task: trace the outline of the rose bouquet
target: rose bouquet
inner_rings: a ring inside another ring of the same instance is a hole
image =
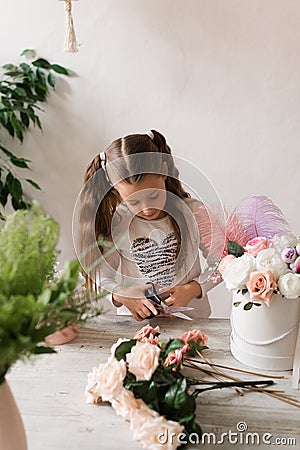
[[[198,329],[186,332],[178,339],[171,339],[167,342],[160,341],[158,337],[160,332],[159,327],[154,328],[148,325],[139,330],[133,339],[119,339],[111,348],[111,355],[106,363],[100,364],[98,368],[94,367],[88,375],[88,383],[85,390],[86,403],[95,404],[108,401],[118,414],[130,423],[130,427],[136,440],[140,441],[145,449],[159,450],[166,449],[175,449],[181,444],[186,443],[191,435],[201,438],[201,429],[195,420],[196,404],[196,399],[199,394],[205,391],[227,387],[241,387],[263,392],[259,385],[273,385],[273,380],[251,381],[243,381],[237,378],[227,376],[218,369],[214,372],[213,366],[210,371],[199,368],[193,356],[202,356],[201,352],[207,348],[208,337]],[[185,376],[182,372],[182,367],[196,368],[206,374],[210,374],[216,378],[218,382],[201,381]],[[204,357],[199,364],[210,364]],[[272,395],[269,389],[267,395]],[[224,377],[231,380],[224,381]]]
[[[244,309],[248,310],[254,306],[260,306],[264,303],[269,306],[275,294],[280,294],[288,299],[300,299],[300,243],[297,237],[291,234],[276,234],[272,239],[262,236],[251,239],[247,243],[244,248],[235,242],[229,241],[228,246],[228,255],[223,257],[218,268],[221,274],[227,288],[237,293],[241,292],[250,301],[244,304]],[[240,302],[235,302],[233,306],[239,306]]]
[[[232,213],[224,212],[222,218],[220,213],[202,206],[196,214],[200,237],[201,246],[216,264],[218,270],[210,277],[215,281],[224,279],[227,289],[236,293],[241,293],[250,301],[243,305],[246,310],[264,303],[269,306],[275,294],[280,294],[289,299],[295,299],[300,297],[300,240],[292,234],[290,228],[281,211],[271,200],[264,196],[253,196],[245,199],[238,205]],[[236,307],[242,302],[235,302]]]

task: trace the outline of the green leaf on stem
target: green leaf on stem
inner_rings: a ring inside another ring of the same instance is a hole
[[[228,254],[231,254],[237,257],[239,257],[243,255],[244,254],[244,250],[242,246],[241,246],[236,242],[232,241],[228,241]]]

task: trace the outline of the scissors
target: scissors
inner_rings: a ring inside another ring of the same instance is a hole
[[[163,312],[169,315],[177,317],[182,319],[189,320],[193,320],[193,319],[183,313],[183,311],[190,311],[194,309],[195,308],[189,307],[181,307],[167,306],[162,300],[156,290],[156,288],[153,282],[148,282],[146,283],[150,285],[150,288],[145,291],[145,296],[153,303],[160,306]]]

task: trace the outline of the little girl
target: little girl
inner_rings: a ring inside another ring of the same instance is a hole
[[[202,204],[197,200],[192,198],[184,189],[178,178],[178,172],[169,148],[163,135],[154,129],[144,134],[134,134],[117,139],[103,152],[97,155],[89,165],[84,177],[84,185],[81,195],[81,206],[79,216],[79,233],[80,253],[84,256],[81,262],[85,272],[88,286],[100,287],[111,294],[111,299],[119,314],[132,314],[137,321],[158,313],[152,302],[145,297],[145,290],[150,287],[146,283],[152,280],[163,296],[168,306],[192,306],[194,315],[198,317],[208,317],[211,309],[205,292],[213,286],[200,282],[199,235],[193,213]]]

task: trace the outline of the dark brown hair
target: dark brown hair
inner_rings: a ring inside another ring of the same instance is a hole
[[[167,164],[168,170],[165,182],[167,194],[167,202],[173,214],[169,214],[176,236],[178,244],[178,252],[181,247],[185,247],[184,242],[187,238],[184,231],[187,225],[184,215],[176,203],[176,199],[180,200],[189,197],[189,193],[185,192],[179,178],[179,174],[164,136],[156,130],[151,130],[150,134],[133,134],[114,140],[105,152],[105,159],[98,154],[88,166],[84,178],[84,185],[80,196],[81,204],[79,215],[79,247],[80,255],[84,255],[81,262],[85,273],[89,274],[88,287],[92,286],[95,279],[96,268],[89,270],[99,256],[99,251],[105,253],[105,243],[98,242],[101,237],[106,241],[111,241],[111,227],[112,219],[121,200],[117,191],[113,186],[113,182],[123,181],[133,184],[137,184],[143,176],[149,173],[163,174],[163,163]],[[135,159],[134,155],[138,155]]]

